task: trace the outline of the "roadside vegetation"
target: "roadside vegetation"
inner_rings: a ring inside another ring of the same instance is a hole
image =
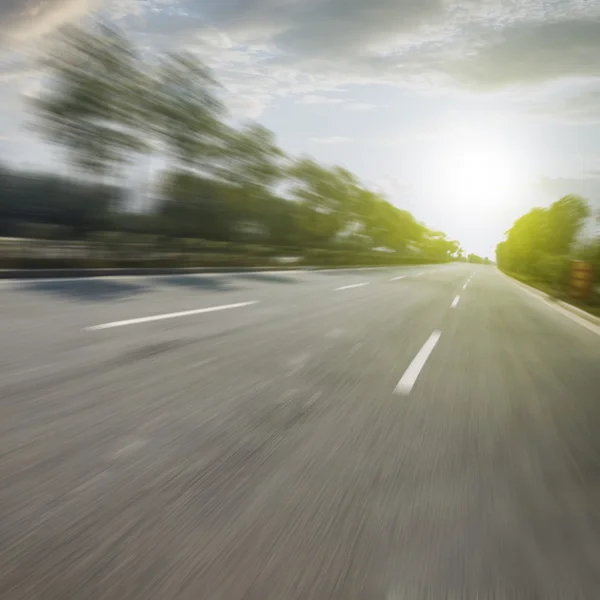
[[[66,29],[49,52],[43,66],[48,76],[40,94],[31,104],[34,128],[63,152],[73,174],[67,177],[0,170],[0,236],[80,243],[77,250],[56,259],[39,253],[4,255],[4,267],[82,264],[109,266],[128,264],[187,266],[217,264],[262,264],[266,256],[291,257],[303,264],[349,265],[360,264],[396,264],[465,260],[459,243],[417,221],[410,212],[397,208],[342,167],[318,164],[309,156],[290,157],[278,146],[272,132],[256,123],[235,124],[225,109],[226,91],[199,59],[187,54],[147,54],[116,30],[97,24],[84,29]],[[130,188],[132,170],[143,173]],[[161,163],[160,173],[149,165]]]
[[[569,195],[557,201],[547,208],[535,208],[519,218],[507,232],[504,240],[496,248],[496,258],[498,267],[506,273],[559,299],[568,301],[593,313],[600,315],[600,295],[598,291],[600,272],[600,237],[590,234],[582,237],[584,225],[590,222],[591,212],[588,202],[579,196]],[[595,290],[590,301],[583,302],[569,297],[569,286],[572,264],[576,260],[586,261],[593,266],[595,281]]]

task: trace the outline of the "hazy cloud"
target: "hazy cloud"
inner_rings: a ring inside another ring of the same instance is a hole
[[[316,138],[312,138],[309,140],[313,143],[323,145],[328,145],[343,144],[352,142],[352,138],[344,136],[329,136],[331,137]]]
[[[535,106],[532,112],[536,115],[573,123],[600,123],[600,81],[598,86],[593,86],[575,87],[572,93],[566,96],[564,94],[558,99]]]
[[[3,0],[0,4],[0,39],[17,40],[47,32],[78,16],[85,14],[92,8],[92,0]]]
[[[600,20],[587,20],[582,19],[554,22],[544,22],[520,24],[504,29],[490,36],[490,41],[472,54],[450,65],[450,73],[459,80],[474,86],[484,88],[498,88],[513,84],[526,84],[539,83],[565,77],[600,77]]]
[[[118,17],[137,13],[137,17],[122,22],[143,46],[182,47],[195,52],[210,63],[227,87],[238,90],[237,105],[252,104],[252,114],[258,114],[273,98],[302,93],[302,104],[343,104],[349,110],[368,110],[374,107],[368,103],[353,102],[351,98],[330,98],[322,95],[326,89],[348,83],[375,82],[416,86],[422,89],[458,87],[473,91],[495,91],[509,86],[540,85],[563,78],[600,78],[600,2],[593,0],[0,0],[0,39],[21,39],[48,31],[69,20],[95,10]],[[577,108],[563,107],[575,120],[596,119],[592,96]]]
[[[542,177],[536,186],[545,193],[548,198],[557,199],[569,194],[577,194],[582,196],[588,200],[593,210],[600,210],[600,177],[592,175],[584,177],[575,177],[571,178],[563,177]]]
[[[229,52],[237,44],[266,44],[271,52],[261,58],[308,72],[334,74],[349,80],[369,77],[397,83],[412,79],[480,89],[497,89],[508,85],[538,83],[562,77],[600,77],[600,3],[592,0],[253,0],[36,0],[3,0],[0,9],[0,32],[5,35],[20,36],[44,32],[88,11],[99,9],[120,15],[143,11],[137,22],[127,24],[148,36],[148,41],[166,36],[180,43]]]
[[[320,95],[310,94],[304,96],[297,101],[298,104],[319,105],[334,104],[338,104],[346,102],[341,98],[333,98]]]
[[[371,103],[357,102],[350,102],[343,107],[347,110],[356,111],[368,111],[373,109],[377,107],[377,105]]]

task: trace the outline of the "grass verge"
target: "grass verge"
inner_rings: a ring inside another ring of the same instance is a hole
[[[597,292],[590,302],[585,302],[571,298],[564,286],[556,286],[544,281],[541,281],[533,277],[509,272],[504,273],[516,280],[539,290],[545,293],[549,296],[557,300],[567,303],[588,313],[596,317],[600,317],[600,297]]]

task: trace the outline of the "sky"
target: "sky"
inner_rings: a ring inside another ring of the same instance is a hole
[[[546,206],[568,193],[581,194],[600,210],[600,0],[0,0],[0,162],[22,168],[48,169],[68,173],[68,167],[54,148],[46,145],[32,134],[25,105],[40,89],[41,74],[36,60],[54,31],[66,22],[84,21],[94,15],[113,21],[144,49],[180,49],[195,53],[211,66],[225,88],[228,107],[235,120],[255,119],[274,131],[282,148],[292,155],[309,154],[321,162],[345,166],[399,207],[409,210],[420,220],[458,240],[467,251],[493,257],[494,249],[514,220],[534,206]]]

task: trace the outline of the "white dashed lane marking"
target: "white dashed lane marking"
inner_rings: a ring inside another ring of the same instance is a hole
[[[398,383],[394,391],[395,394],[404,395],[408,395],[411,391],[430,355],[440,339],[441,331],[435,330],[417,354]]]
[[[163,320],[215,312],[227,310],[249,306],[257,303],[256,300],[247,302],[223,305],[204,308],[180,312],[163,314],[125,320],[106,323],[85,328],[88,331],[95,331],[131,325]]]
[[[356,288],[363,287],[369,285],[369,283],[368,282],[364,282],[362,283],[344,286],[335,289],[334,291],[342,291]]]

